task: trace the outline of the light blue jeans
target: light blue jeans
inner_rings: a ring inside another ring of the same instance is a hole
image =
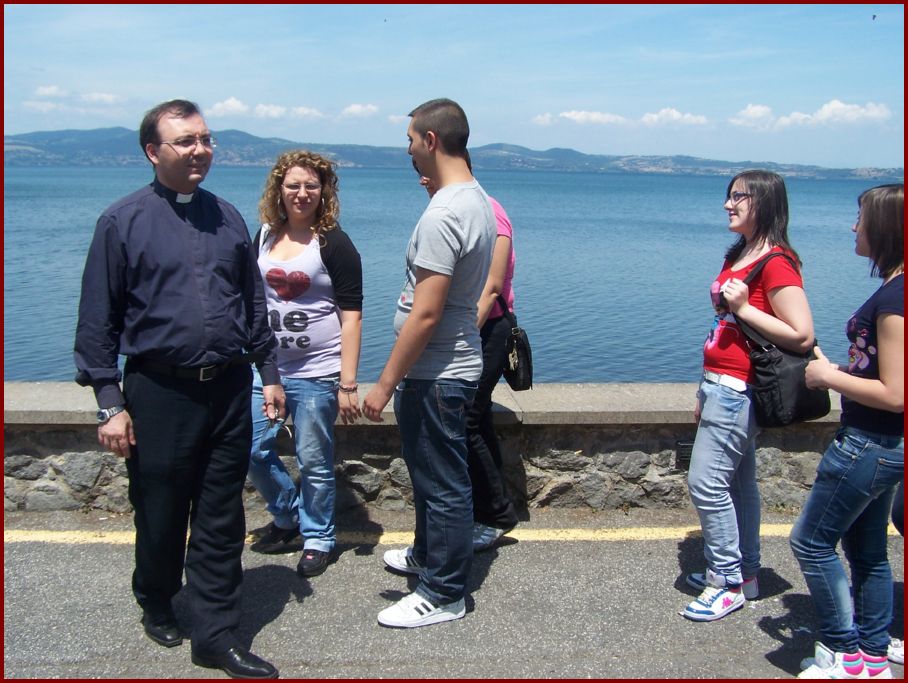
[[[760,496],[756,479],[755,439],[759,432],[750,396],[750,388],[743,392],[703,379],[698,392],[701,416],[692,451],[688,482],[690,496],[699,516],[704,540],[704,553],[708,567],[723,578],[728,585],[740,584],[746,578],[756,576],[760,566]]]
[[[254,375],[251,409],[253,418],[253,440],[248,477],[265,500],[277,526],[288,530],[298,524],[304,541],[304,548],[330,552],[336,544],[335,519],[336,484],[334,470],[334,426],[338,413],[338,379],[334,377],[309,379],[282,378],[288,413],[292,418],[297,463],[300,473],[300,485],[296,485],[284,466],[274,447],[277,430],[262,413],[263,395],[261,379],[257,371]]]
[[[859,648],[869,655],[886,656],[890,638],[887,630],[892,619],[893,585],[887,550],[887,532],[891,505],[897,486],[904,476],[903,437],[883,435],[843,426],[826,450],[818,466],[816,478],[806,503],[791,532],[790,543],[795,556],[798,560],[813,599],[823,643],[835,652],[856,652]],[[840,538],[845,556],[849,563],[854,590],[853,599],[844,567],[835,550]]]

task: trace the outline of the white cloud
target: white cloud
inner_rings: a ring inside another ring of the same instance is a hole
[[[844,103],[834,99],[822,106],[812,117],[819,123],[851,123],[865,121],[878,121],[887,120],[891,115],[890,110],[884,105],[870,102],[863,106]]]
[[[241,101],[234,97],[231,97],[226,100],[215,104],[205,113],[213,117],[230,115],[245,114],[249,112],[249,107]]]
[[[545,113],[533,117],[532,122],[537,125],[544,126],[548,126],[553,124],[556,118],[550,113]]]
[[[707,124],[707,120],[705,116],[686,113],[682,113],[673,108],[662,108],[656,113],[647,113],[640,119],[644,125],[651,126],[670,124],[697,125],[703,125]]]
[[[788,128],[798,126],[835,125],[885,121],[891,117],[891,112],[886,105],[869,102],[864,106],[844,103],[836,98],[822,105],[815,113],[809,114],[796,111],[776,118],[768,106],[750,104],[728,121],[733,125],[755,128],[763,130]]]
[[[774,116],[770,107],[762,105],[749,104],[728,121],[732,124],[743,127],[760,128],[769,128],[772,124],[774,120]]]
[[[575,111],[571,111],[561,112],[558,116],[575,122],[581,124],[624,124],[629,123],[629,120],[618,115],[603,112]]]
[[[287,108],[283,106],[277,105],[257,104],[254,110],[254,115],[259,118],[267,118],[276,119],[283,118],[287,112]]]
[[[115,104],[121,100],[119,96],[107,93],[89,93],[82,95],[81,99],[86,102],[97,104]]]
[[[377,113],[380,109],[376,106],[371,104],[351,104],[341,112],[341,117],[350,118],[363,118],[371,116]]]
[[[313,108],[302,106],[292,108],[290,112],[291,116],[298,118],[310,118],[308,119],[324,118],[324,115],[318,110]]]
[[[65,109],[65,107],[59,104],[51,102],[26,101],[22,104],[26,109],[43,113],[47,113],[51,111]]]
[[[49,86],[38,86],[35,90],[34,96],[38,97],[64,97],[68,94],[66,91],[55,85]]]
[[[389,115],[387,118],[388,121],[393,124],[398,125],[405,122],[409,119],[409,116],[403,115]]]

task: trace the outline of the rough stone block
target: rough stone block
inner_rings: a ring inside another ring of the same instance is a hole
[[[103,453],[95,451],[84,453],[66,452],[56,457],[50,458],[50,465],[61,475],[68,486],[76,492],[86,491],[94,486],[99,477],[105,458]]]
[[[25,495],[25,511],[32,511],[70,510],[79,509],[82,505],[65,485],[58,481],[43,480],[34,485]]]
[[[48,464],[45,460],[36,458],[30,455],[11,455],[5,457],[5,475],[15,477],[16,479],[33,480],[37,480],[44,476],[48,468]]]

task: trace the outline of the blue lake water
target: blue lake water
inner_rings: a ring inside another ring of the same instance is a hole
[[[728,178],[677,176],[488,171],[476,174],[486,190],[503,204],[514,224],[516,312],[532,343],[537,382],[694,382],[698,377],[702,359],[702,344],[713,318],[708,289],[733,238],[722,206]],[[150,168],[5,168],[4,185],[4,380],[71,380],[75,374],[72,351],[82,269],[96,219],[105,207],[152,179]],[[404,274],[404,254],[409,235],[428,199],[411,168],[397,170],[340,169],[341,222],[362,255],[364,272],[364,338],[359,380],[375,381],[393,345],[392,321]],[[857,194],[876,183],[870,181],[789,179],[790,239],[804,262],[803,273],[819,339],[827,355],[836,362],[846,361],[845,320],[880,283],[869,277],[869,262],[853,253]],[[203,186],[238,206],[252,234],[258,229],[257,206],[268,169],[215,166]]]

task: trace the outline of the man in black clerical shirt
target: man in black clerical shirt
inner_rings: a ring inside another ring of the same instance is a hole
[[[155,168],[153,183],[111,205],[99,218],[85,266],[75,343],[76,382],[93,388],[98,402],[98,439],[105,448],[126,459],[136,531],[135,566],[132,582],[146,634],[158,644],[171,648],[183,642],[170,600],[181,589],[184,567],[193,610],[191,661],[203,667],[220,668],[234,678],[276,678],[277,668],[253,654],[237,640],[245,524],[242,496],[251,446],[251,361],[257,364],[265,385],[263,411],[272,419],[284,416],[284,395],[276,367],[275,342],[269,327],[263,289],[244,220],[233,206],[199,187],[210,167],[215,142],[196,104],[176,99],[154,107],[145,115],[139,133],[141,147]],[[122,377],[117,364],[119,355],[127,356]]]

